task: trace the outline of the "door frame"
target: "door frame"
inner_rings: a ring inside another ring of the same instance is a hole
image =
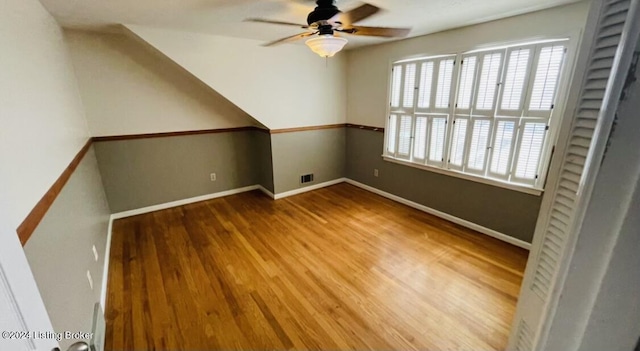
[[[5,219],[0,222],[0,296],[5,298],[5,302],[10,306],[8,310],[13,310],[13,315],[7,315],[1,316],[5,325],[12,327],[17,332],[36,332],[41,333],[46,332],[53,333],[54,331],[43,301],[16,231],[10,228]],[[26,338],[22,344],[24,350],[37,351],[48,351],[60,346],[54,338]],[[0,345],[7,343],[8,339],[0,337]],[[12,350],[18,346],[14,343],[10,343]]]

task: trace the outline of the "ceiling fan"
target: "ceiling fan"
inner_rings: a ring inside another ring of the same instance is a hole
[[[411,28],[398,28],[376,27],[358,26],[354,24],[379,12],[379,7],[366,3],[356,8],[346,12],[341,12],[335,4],[335,0],[317,0],[315,9],[307,16],[307,25],[281,21],[276,21],[258,18],[249,18],[244,21],[292,26],[296,26],[307,30],[306,32],[280,39],[265,44],[262,46],[271,46],[295,41],[300,39],[317,35],[317,37],[307,40],[306,44],[315,52],[323,57],[330,57],[342,49],[347,42],[346,38],[338,37],[335,32],[366,36],[384,37],[388,38],[399,37],[405,37],[410,32]]]

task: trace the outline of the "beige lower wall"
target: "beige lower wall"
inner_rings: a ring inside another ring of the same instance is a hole
[[[273,158],[273,169],[275,188],[275,193],[277,194],[345,177],[346,128],[333,128],[316,130],[271,134]],[[314,173],[314,181],[306,184],[300,184],[300,175]]]
[[[273,134],[256,131],[244,131],[96,142],[95,147],[105,190],[112,212],[116,213],[259,184],[270,192],[277,194],[345,177],[345,154],[346,140],[345,128],[316,130]],[[300,182],[300,175],[314,173],[314,181],[303,186]],[[210,173],[216,173],[216,181],[210,181]]]
[[[253,135],[254,165],[256,168],[256,179],[257,183],[272,193],[274,193],[274,178],[273,171],[272,148],[271,138],[270,134],[266,132],[256,131]]]
[[[94,308],[94,304],[100,301],[103,277],[104,259],[108,230],[108,222],[110,213],[102,186],[101,179],[94,151],[89,150],[40,223],[24,247],[26,255],[53,326],[56,332],[73,331],[91,332]],[[62,350],[66,350],[69,345],[77,340],[63,340],[59,342]],[[87,271],[91,273],[93,281],[93,290],[89,287]],[[92,250],[94,244],[99,255],[98,261],[95,260]]]
[[[268,165],[261,166],[264,159],[270,158],[267,140],[257,131],[230,132],[150,138],[139,139],[95,142],[95,147],[105,190],[112,212],[120,212],[244,187],[263,183],[268,190],[273,190],[269,183],[269,175],[261,173],[270,171]],[[211,182],[210,173],[216,173],[216,180]]]
[[[347,127],[347,137],[346,176],[351,179],[440,211],[530,243],[532,240],[541,203],[541,197],[485,184],[384,161],[381,156],[383,151],[384,133]],[[374,169],[379,169],[379,177],[374,177]]]

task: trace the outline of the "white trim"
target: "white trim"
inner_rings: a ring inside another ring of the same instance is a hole
[[[277,194],[275,194],[274,198],[275,200],[303,193],[311,191],[330,186],[344,182],[348,180],[345,178],[339,178],[334,180],[333,180],[322,183],[316,184],[293,190]]]
[[[16,300],[15,295],[6,277],[2,265],[0,265],[0,302],[6,310],[7,304],[8,306],[8,314],[3,316],[3,325],[13,327],[15,331],[24,332],[28,332],[29,330],[25,319]],[[34,342],[31,338],[25,338],[20,341],[24,350],[35,350],[36,346]],[[7,342],[6,346],[12,346],[16,347],[18,343],[16,340],[13,344],[5,340]],[[0,342],[1,347],[4,343]]]
[[[112,227],[114,219],[115,219],[113,213],[109,218],[106,246],[104,256],[104,264],[103,271],[101,292],[100,299],[100,304],[103,311],[106,311],[106,302],[107,292],[108,278],[110,258],[110,253],[112,237]]]
[[[8,222],[0,220],[0,301],[5,293],[9,296],[9,301],[1,301],[9,304],[14,313],[9,312],[0,316],[3,321],[3,327],[18,331],[54,331],[52,325],[34,276],[22,246],[14,228],[10,228]],[[49,350],[60,346],[55,339],[37,338],[25,340],[16,340],[0,339],[0,349],[9,349],[14,350],[22,345],[26,346],[25,350]],[[0,211],[6,209],[3,197],[0,201]]]
[[[476,182],[503,188],[521,192],[533,195],[540,196],[544,191],[544,189],[529,187],[531,186],[513,184],[504,182],[497,180],[460,172],[455,170],[414,163],[409,161],[401,160],[386,155],[382,155],[384,160],[390,162],[421,169],[437,173],[455,177]]]
[[[484,234],[530,251],[531,244],[496,231],[471,222],[454,216],[431,208],[403,198],[386,192],[350,179],[346,179],[345,181],[350,184],[379,195],[408,206],[460,225]]]
[[[522,46],[532,46],[536,45],[552,43],[565,41],[569,41],[571,38],[567,37],[563,38],[559,37],[554,39],[542,39],[519,43],[518,42],[514,42],[510,44],[492,47],[493,48],[480,48],[465,52],[462,54],[471,54],[485,51],[490,50],[497,50],[510,49]]]
[[[217,198],[260,189],[259,184],[250,186],[204,195],[165,203],[131,210],[115,213],[111,215],[112,219],[118,219],[161,210],[180,206],[197,202],[199,202]]]
[[[273,199],[275,199],[275,195],[270,191],[266,189],[266,188],[261,185],[257,185],[259,190],[265,194],[266,195]]]

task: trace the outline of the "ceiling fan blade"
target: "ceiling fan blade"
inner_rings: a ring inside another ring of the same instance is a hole
[[[357,26],[353,26],[350,28],[342,29],[338,29],[338,31],[351,34],[365,36],[369,36],[386,37],[390,38],[395,37],[406,37],[412,29],[410,28],[397,28],[377,27]]]
[[[336,16],[338,21],[342,23],[344,27],[351,27],[353,23],[363,20],[375,14],[380,11],[380,8],[370,4],[366,3],[358,7],[349,11],[341,13]]]
[[[317,34],[317,32],[304,32],[306,33],[302,33],[287,37],[270,42],[262,45],[262,46],[267,47],[286,43],[291,42],[307,37]]]
[[[276,21],[264,19],[256,18],[248,18],[243,21],[248,22],[253,22],[260,23],[275,24],[282,25],[295,26],[301,28],[309,28],[309,26],[290,22],[280,21]]]

